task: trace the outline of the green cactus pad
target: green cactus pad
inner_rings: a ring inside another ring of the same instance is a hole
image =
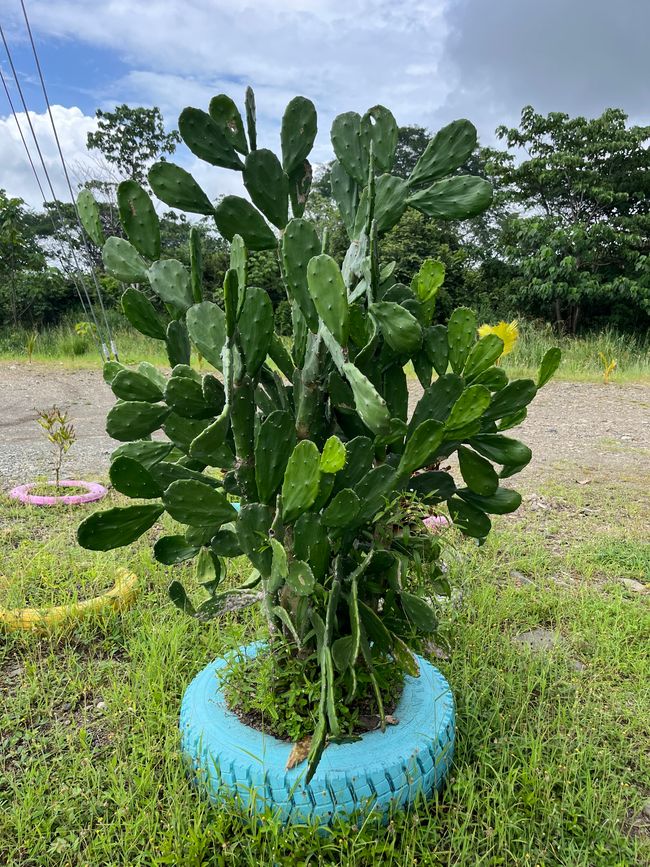
[[[105,242],[104,232],[102,227],[99,207],[90,190],[84,187],[79,193],[76,200],[77,210],[83,227],[89,237],[96,246],[102,247]]]
[[[117,196],[120,220],[129,240],[140,254],[151,261],[160,258],[160,235],[159,220],[149,196],[143,188],[136,182],[132,180],[126,180],[119,184],[117,190]]]
[[[288,573],[286,579],[286,583],[293,593],[298,596],[310,596],[314,589],[316,581],[309,564],[301,560],[293,560],[288,567]]]
[[[346,461],[347,455],[345,446],[337,436],[331,436],[326,442],[321,455],[320,464],[321,471],[324,473],[337,473],[344,468]]]
[[[173,442],[176,447],[182,451],[185,455],[189,454],[189,450],[191,442],[202,433],[209,424],[207,420],[193,420],[184,418],[174,413],[170,413],[165,422],[163,429],[168,438]]]
[[[163,501],[165,508],[172,518],[180,523],[195,526],[215,526],[234,520],[237,516],[236,510],[223,494],[209,485],[194,479],[184,479],[173,482],[163,494]]]
[[[77,539],[80,545],[89,550],[105,551],[131,544],[152,527],[164,510],[163,506],[156,504],[145,504],[111,509],[101,512],[97,512],[85,519],[80,525],[77,531]]]
[[[475,127],[469,121],[462,119],[453,122],[441,129],[428,144],[415,167],[409,178],[409,185],[416,186],[430,183],[451,173],[464,164],[475,149],[477,142],[477,135]]]
[[[344,528],[354,522],[358,514],[361,507],[361,503],[356,493],[352,490],[348,488],[340,491],[335,495],[323,513],[322,520],[324,525],[331,528]]]
[[[406,474],[410,475],[418,469],[433,462],[434,456],[442,441],[444,427],[441,422],[431,419],[427,419],[418,425],[411,433],[407,439],[405,449],[399,464],[398,471],[400,475]]]
[[[347,343],[349,327],[349,314],[347,292],[339,266],[334,259],[326,254],[314,256],[309,262],[307,268],[307,278],[309,293],[313,301],[319,316],[339,344],[344,347]]]
[[[485,413],[485,420],[498,419],[522,409],[532,401],[537,392],[537,386],[533,380],[525,379],[514,380],[494,395],[490,407]]]
[[[449,416],[453,406],[462,394],[464,389],[463,379],[454,374],[447,374],[440,377],[425,390],[416,407],[409,424],[409,431],[415,430],[419,424],[428,419],[445,422]]]
[[[106,429],[107,433],[116,440],[125,442],[140,439],[159,429],[171,411],[165,406],[138,401],[123,401],[115,404],[110,410],[107,416]]]
[[[356,493],[361,503],[361,507],[355,523],[363,523],[371,519],[379,511],[385,507],[386,503],[394,489],[396,474],[395,468],[385,464],[370,470],[362,479],[356,487]]]
[[[312,512],[305,512],[298,519],[293,527],[294,552],[297,557],[309,563],[315,576],[319,581],[323,579],[327,571],[330,557],[330,546],[326,531],[322,525],[320,516]]]
[[[558,347],[553,347],[545,353],[540,366],[537,385],[538,389],[543,387],[550,380],[557,370],[561,361],[561,351]]]
[[[240,546],[253,565],[265,579],[271,576],[272,553],[269,541],[269,532],[272,521],[272,512],[269,507],[258,503],[243,505],[236,521],[236,531]]]
[[[495,494],[499,485],[499,480],[496,472],[490,462],[465,446],[459,446],[458,451],[458,457],[461,474],[468,488],[475,493],[484,496],[491,496]]]
[[[436,259],[426,259],[422,264],[419,271],[412,279],[411,287],[422,306],[424,324],[429,325],[434,312],[437,295],[445,279],[445,264]]]
[[[454,373],[461,373],[476,339],[477,323],[476,314],[470,309],[463,306],[454,310],[450,316],[447,327],[447,331],[449,350],[449,362]]]
[[[296,437],[293,416],[288,412],[276,410],[265,419],[260,426],[255,445],[255,472],[258,494],[262,503],[270,503],[283,481],[287,464],[295,446]]]
[[[281,130],[282,164],[285,172],[289,175],[299,167],[307,158],[312,149],[317,131],[317,114],[314,104],[308,99],[298,95],[290,101],[283,116]]]
[[[221,528],[214,536],[211,540],[211,547],[215,554],[222,557],[234,557],[241,556],[243,552],[240,546],[234,527],[229,525]]]
[[[278,159],[272,151],[265,149],[259,149],[249,153],[246,159],[243,171],[243,179],[247,190],[254,204],[272,224],[282,230],[286,226],[288,218],[289,180]]]
[[[165,401],[175,414],[187,419],[200,419],[213,418],[220,408],[210,403],[205,399],[201,383],[183,376],[172,376],[167,383],[165,394]]]
[[[372,142],[375,169],[376,173],[391,172],[398,140],[398,127],[394,117],[388,109],[381,105],[376,105],[368,110],[363,116],[360,123],[360,135],[362,143],[362,150],[369,154]]]
[[[245,156],[249,152],[242,117],[234,101],[225,94],[219,94],[211,99],[209,106],[209,113],[211,118],[219,127],[227,140],[234,149]]]
[[[230,422],[229,409],[226,405],[217,419],[207,427],[190,443],[189,450],[190,456],[211,466],[222,467],[232,465],[232,454],[225,444]]]
[[[251,150],[256,150],[257,146],[256,117],[256,109],[254,92],[250,86],[246,88],[245,97],[245,105],[247,128],[249,142]]]
[[[113,488],[119,492],[131,498],[138,498],[147,499],[158,498],[162,496],[163,491],[147,468],[134,459],[126,456],[121,456],[111,463],[109,476]]]
[[[214,215],[214,209],[209,199],[190,173],[173,163],[164,161],[154,164],[148,174],[149,183],[154,193],[159,199],[170,207],[193,213],[205,215]]]
[[[476,216],[486,210],[492,202],[493,191],[489,181],[474,175],[460,175],[436,182],[432,186],[411,195],[407,200],[408,204],[430,217],[451,220],[461,220]]]
[[[193,301],[198,304],[203,300],[202,283],[202,269],[203,271],[201,244],[201,237],[197,228],[193,225],[190,230],[189,243],[190,263],[191,285]]]
[[[312,506],[319,492],[320,476],[320,454],[316,445],[308,440],[302,440],[295,447],[287,463],[282,488],[282,510],[284,522],[291,522]]]
[[[170,566],[179,564],[192,559],[198,554],[200,547],[189,543],[183,535],[171,535],[162,537],[155,543],[153,551],[155,559],[162,564]]]
[[[118,280],[128,283],[138,283],[147,281],[148,265],[132,245],[124,239],[116,237],[108,237],[102,249],[102,260],[107,271]]]
[[[282,262],[287,288],[292,298],[298,305],[310,329],[315,333],[318,328],[318,315],[308,288],[307,271],[310,260],[320,254],[321,244],[314,226],[311,222],[298,218],[294,218],[288,223],[282,238]]]
[[[230,255],[230,269],[237,271],[239,294],[239,301],[240,307],[243,302],[245,293],[245,288],[247,285],[247,253],[243,238],[236,233],[231,240]]]
[[[488,389],[480,385],[472,385],[465,389],[454,404],[446,422],[446,432],[460,430],[478,419],[483,415],[490,404],[491,395]]]
[[[129,369],[123,369],[116,374],[111,383],[111,387],[114,394],[119,398],[126,401],[145,401],[153,403],[162,400],[163,396],[161,389],[148,377],[139,372]]]
[[[485,385],[490,391],[495,392],[500,390],[508,384],[508,377],[504,369],[499,367],[493,366],[488,369],[473,379],[473,384],[478,384]]]
[[[179,310],[184,312],[194,303],[193,299],[190,276],[186,267],[180,262],[174,259],[167,259],[154,262],[147,272],[148,279],[152,288],[165,304],[169,304]]]
[[[174,367],[179,364],[190,364],[191,350],[188,333],[185,323],[180,320],[172,320],[167,327],[166,340],[166,348],[170,366]]]
[[[389,431],[391,417],[386,402],[377,391],[368,378],[350,362],[343,364],[343,370],[353,391],[356,409],[364,424],[374,433],[378,435],[385,434]]]
[[[125,443],[114,450],[111,455],[111,462],[121,456],[126,456],[132,458],[149,470],[156,463],[169,457],[173,447],[170,443],[147,440],[139,440]]]
[[[474,344],[468,356],[463,369],[463,375],[467,382],[471,382],[488,370],[503,353],[503,341],[496,334],[487,334]]]
[[[289,176],[289,192],[293,217],[302,217],[306,206],[311,188],[313,176],[312,166],[308,160],[305,160],[293,170]]]
[[[522,500],[521,494],[511,489],[505,488],[499,488],[493,495],[487,496],[478,495],[468,489],[462,489],[458,490],[458,495],[468,503],[478,509],[489,514],[507,514],[516,511],[521,504]]]
[[[277,238],[260,213],[251,203],[241,197],[233,196],[225,196],[215,209],[215,219],[220,234],[229,241],[237,234],[242,237],[246,246],[250,250],[257,250],[274,249],[277,245]]]
[[[133,287],[128,287],[123,294],[121,300],[122,310],[129,321],[134,328],[147,336],[160,340],[165,340],[166,330],[164,324],[152,303],[143,292]]]
[[[347,112],[336,117],[331,127],[331,141],[338,161],[350,177],[354,179],[361,187],[366,185],[368,174],[369,151],[367,146],[368,142],[361,137],[361,116],[355,112]]]
[[[449,350],[447,328],[443,325],[434,325],[425,329],[423,335],[423,349],[428,359],[439,376],[443,376],[447,373]]]
[[[338,206],[340,214],[349,236],[353,237],[359,197],[358,186],[354,179],[348,174],[340,162],[337,160],[332,163],[330,177],[332,194]]]
[[[484,538],[489,534],[491,527],[491,521],[484,512],[467,502],[456,497],[452,497],[447,502],[450,515],[455,526],[464,534],[471,537],[480,539]]]
[[[419,497],[433,504],[449,499],[456,491],[456,485],[454,479],[449,473],[440,471],[429,471],[413,476],[409,482],[408,489],[417,493]]]
[[[222,309],[212,302],[205,301],[191,307],[187,312],[186,316],[187,328],[192,342],[204,358],[214,367],[220,370],[222,369],[222,360],[221,355],[226,339],[226,330],[225,315]]]
[[[240,340],[248,374],[252,377],[256,376],[268,353],[274,329],[274,319],[273,306],[267,293],[259,287],[248,286],[238,323]]]
[[[520,441],[497,434],[480,434],[470,439],[470,445],[483,456],[496,463],[504,465],[525,465],[532,459],[532,453],[530,448]]]
[[[215,122],[209,114],[199,109],[187,107],[181,113],[178,120],[178,126],[181,137],[190,150],[201,159],[213,165],[237,170],[242,168],[242,163],[233,146],[226,136],[221,126]]]
[[[409,356],[418,351],[422,344],[422,330],[416,318],[399,304],[391,301],[382,301],[369,305],[369,311],[376,319],[383,336],[387,343],[395,352]]]
[[[345,443],[346,455],[345,466],[336,474],[334,492],[347,488],[355,489],[358,483],[371,468],[374,458],[374,447],[371,439],[364,436],[358,436]]]

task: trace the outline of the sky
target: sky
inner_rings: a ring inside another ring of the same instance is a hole
[[[418,124],[434,131],[455,118],[466,117],[476,123],[482,143],[495,144],[494,131],[499,124],[515,125],[522,107],[531,103],[537,110],[596,116],[611,105],[625,109],[633,123],[650,124],[650,52],[646,46],[650,29],[650,0],[327,0],[25,0],[63,151],[74,172],[89,159],[84,145],[98,107],[107,110],[121,103],[160,107],[170,128],[186,104],[206,109],[213,94],[228,93],[243,107],[244,89],[251,83],[256,93],[259,145],[279,151],[279,125],[285,105],[297,93],[313,99],[319,113],[319,130],[312,158],[316,164],[332,158],[329,130],[335,114],[383,103],[393,111],[399,124]],[[1,0],[0,18],[57,196],[65,198],[63,180],[19,0]],[[3,90],[0,86],[0,188],[38,208],[41,199]],[[240,190],[239,175],[201,163],[183,145],[173,158],[191,171],[211,197]],[[4,50],[0,44],[0,64],[26,132],[25,119]]]

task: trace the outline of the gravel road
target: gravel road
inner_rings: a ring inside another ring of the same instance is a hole
[[[650,478],[650,386],[640,385],[625,386],[558,382],[544,388],[530,409],[528,418],[516,433],[533,448],[534,459],[520,477],[529,486],[553,472],[562,474],[599,473],[619,475],[633,469],[637,477]],[[98,370],[70,370],[54,365],[1,363],[0,368],[0,444],[0,481],[4,487],[48,473],[50,448],[35,420],[35,408],[45,408],[55,403],[68,410],[79,438],[66,460],[65,476],[105,477],[114,443],[104,431],[105,414],[115,399]],[[413,406],[421,393],[419,384],[413,383],[411,400]]]

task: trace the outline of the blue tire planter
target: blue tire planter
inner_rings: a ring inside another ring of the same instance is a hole
[[[438,670],[421,657],[417,657],[421,674],[416,678],[407,675],[402,695],[394,714],[399,722],[384,731],[369,732],[355,743],[327,746],[311,783],[305,784],[306,762],[287,772],[286,766],[292,745],[245,725],[227,707],[220,683],[220,673],[228,663],[227,658],[217,659],[201,671],[187,688],[182,703],[180,717],[182,748],[193,769],[197,784],[215,804],[236,802],[252,816],[260,816],[270,810],[285,823],[328,825],[336,818],[359,815],[364,818],[373,813],[386,822],[394,809],[407,807],[420,795],[428,796],[441,786],[452,762],[454,741],[454,702],[448,683]],[[253,644],[243,649],[249,655],[254,655],[260,645]]]

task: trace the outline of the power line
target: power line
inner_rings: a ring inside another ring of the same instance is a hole
[[[25,138],[4,74],[0,66],[0,78],[21,139],[24,148],[38,187],[44,204],[46,200],[46,196]],[[89,317],[89,312],[86,306],[75,271],[71,271],[70,275],[83,310],[84,316]],[[93,332],[94,337],[99,353],[102,354],[100,345],[98,335]],[[56,225],[53,217],[50,211],[49,216],[54,232],[56,232]]]
[[[91,264],[91,271],[100,305],[103,318],[112,352],[117,358],[117,352],[104,306],[101,290],[95,270],[92,266],[91,253],[86,234],[81,221],[74,193],[68,172],[53,116],[43,75],[25,5],[24,0],[20,0],[24,18],[34,57],[54,136],[69,191],[84,245]]]
[[[24,95],[2,25],[0,23],[0,34],[14,79],[14,83],[20,97],[27,121],[52,198],[54,206],[60,221],[63,230],[65,231],[65,221],[47,167],[29,112]],[[82,275],[82,270],[79,264],[73,242],[70,237],[70,250],[88,306],[100,342],[99,349],[100,355],[104,360],[108,360],[108,353],[104,344],[99,326],[88,290]],[[13,103],[10,102],[16,123],[20,126]]]

